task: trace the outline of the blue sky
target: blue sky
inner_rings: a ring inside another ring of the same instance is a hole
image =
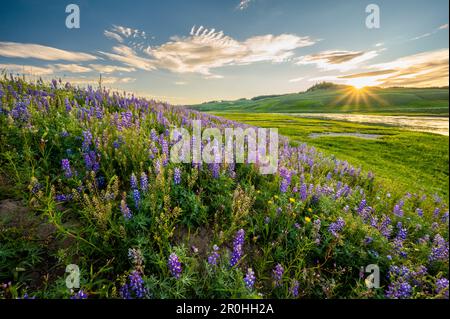
[[[106,86],[180,104],[301,91],[322,80],[354,85],[360,87],[367,85],[394,86],[417,86],[448,85],[448,0],[419,1],[415,0],[380,1],[346,0],[320,1],[276,0],[257,0],[125,1],[29,1],[4,2],[0,14],[0,68],[34,78],[41,77],[48,79],[60,77],[79,85],[96,83],[101,72]],[[65,25],[67,14],[64,9],[72,2],[80,7],[80,29],[68,29]],[[366,5],[376,3],[380,9],[380,29],[366,28]]]

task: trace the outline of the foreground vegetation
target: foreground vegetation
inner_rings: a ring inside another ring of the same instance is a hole
[[[0,83],[0,185],[0,284],[0,298],[336,298],[448,298],[448,207],[445,199],[420,192],[408,192],[381,185],[374,173],[354,167],[345,161],[329,157],[304,144],[295,146],[281,139],[278,174],[261,176],[257,164],[213,165],[174,164],[168,161],[170,141],[169,129],[172,125],[191,129],[191,119],[201,119],[203,127],[247,127],[242,124],[214,116],[98,89],[79,89],[59,82],[30,84],[18,79],[2,79]],[[361,268],[374,263],[380,267],[380,289],[368,289]],[[71,290],[66,287],[65,270],[68,264],[77,264],[81,272],[81,289]]]

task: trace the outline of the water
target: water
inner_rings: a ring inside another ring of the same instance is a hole
[[[377,139],[383,136],[381,135],[374,134],[354,133],[336,133],[331,132],[327,133],[313,133],[309,135],[310,138],[329,137],[356,137],[366,139]]]
[[[289,115],[306,118],[317,118],[363,123],[390,125],[403,128],[414,131],[428,132],[442,135],[449,136],[449,117],[437,117],[415,116],[389,116],[371,115],[349,114],[318,113],[294,113]]]

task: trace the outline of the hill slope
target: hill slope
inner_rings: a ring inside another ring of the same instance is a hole
[[[362,90],[357,90],[351,87],[336,86],[330,88],[310,90],[306,92],[273,96],[263,96],[250,99],[242,99],[234,101],[216,101],[190,106],[190,108],[206,112],[247,112],[270,113],[338,113],[344,112],[351,113],[403,114],[416,115],[448,115],[449,103],[449,93],[448,88],[366,88]]]

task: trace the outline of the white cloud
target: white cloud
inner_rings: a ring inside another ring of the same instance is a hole
[[[299,78],[294,78],[289,80],[290,83],[294,83],[302,81],[304,78],[305,77],[297,77]]]
[[[9,73],[16,73],[28,75],[43,76],[48,75],[52,75],[54,72],[53,68],[49,67],[40,67],[28,65],[8,64],[0,64],[0,70],[5,70]]]
[[[110,65],[90,64],[89,67],[90,67],[94,70],[101,73],[105,73],[124,72],[132,72],[136,70],[135,68],[131,67],[126,67],[111,65]]]
[[[54,64],[54,68],[58,71],[74,73],[85,73],[93,71],[90,68],[86,67],[76,64]]]
[[[64,82],[68,82],[72,84],[73,85],[97,85],[99,82],[99,77],[91,77],[79,76],[77,77],[64,77],[63,80]],[[124,78],[120,77],[116,77],[110,76],[112,77],[102,77],[102,85],[123,84],[134,82],[136,80],[135,78],[127,77]]]
[[[176,81],[175,84],[176,85],[182,86],[187,84],[187,82],[181,81]]]
[[[217,32],[215,29],[207,29],[202,26],[197,28],[193,27],[188,37],[173,37],[171,41],[165,43],[157,47],[147,49],[146,52],[151,58],[150,64],[159,68],[166,69],[176,73],[197,73],[209,78],[219,78],[222,76],[212,74],[211,70],[220,67],[234,65],[240,65],[266,61],[267,62],[282,62],[293,56],[295,49],[312,45],[315,43],[312,39],[291,34],[271,35],[267,35],[252,37],[242,41],[236,40],[229,36],[224,35],[222,31]]]
[[[250,4],[250,2],[253,0],[240,0],[239,5],[238,3],[237,9],[242,10],[243,10],[247,9]]]
[[[58,60],[77,61],[84,61],[95,60],[98,58],[93,55],[85,53],[72,51],[68,51],[42,45],[25,43],[7,42],[0,42],[0,56],[16,58],[32,58],[50,61]]]
[[[113,26],[110,32],[121,35],[123,37],[128,38],[132,37],[133,38],[141,38],[146,39],[147,37],[146,32],[137,29],[133,29],[129,27],[128,27],[113,25]]]
[[[107,38],[113,39],[119,42],[119,43],[123,43],[124,40],[123,39],[120,35],[114,32],[113,32],[106,30],[105,29],[104,34]]]
[[[297,59],[297,64],[301,65],[314,64],[319,68],[325,70],[333,70],[346,71],[357,68],[360,64],[376,57],[379,51],[374,50],[372,51],[358,51],[336,50],[332,50],[328,51],[325,51],[310,55],[303,56]]]
[[[111,53],[100,51],[98,52],[106,56],[111,60],[121,62],[131,67],[148,71],[155,69],[154,61],[149,59],[138,56],[136,52],[132,49],[124,45],[122,45],[113,47],[113,53]]]
[[[449,26],[448,23],[446,23],[434,29],[433,31],[429,32],[423,34],[410,39],[410,41],[413,41],[425,38],[430,36],[442,30],[448,29]]]
[[[380,86],[389,87],[393,86],[414,87],[441,86],[448,86],[449,76],[449,48],[433,51],[429,51],[399,58],[389,62],[381,63],[368,66],[364,72],[354,74],[340,75],[333,75],[311,79],[311,81],[332,81],[357,86]]]

